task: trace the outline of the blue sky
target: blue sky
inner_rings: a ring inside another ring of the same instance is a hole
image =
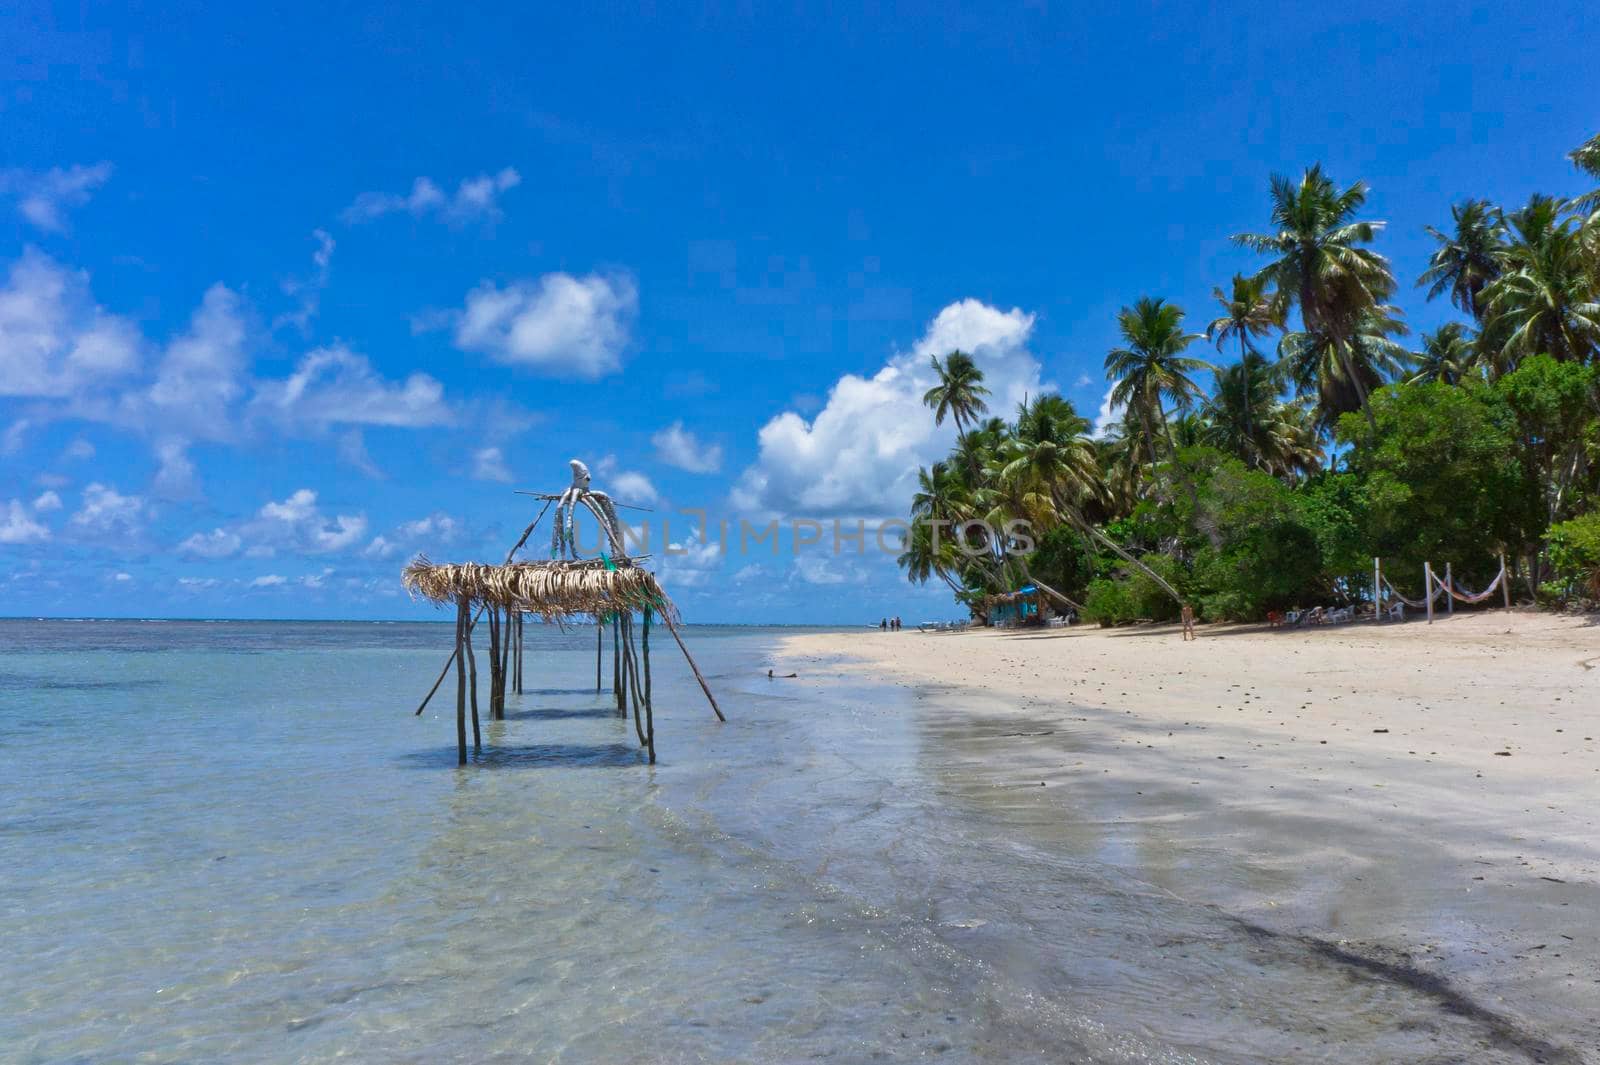
[[[1004,411],[1024,392],[1055,385],[1090,416],[1100,407],[1116,308],[1148,293],[1180,302],[1198,330],[1210,316],[1210,288],[1254,264],[1226,238],[1265,225],[1267,176],[1322,161],[1338,181],[1367,180],[1413,327],[1430,329],[1451,312],[1409,288],[1452,201],[1581,191],[1564,154],[1600,128],[1589,5],[1303,5],[912,8],[775,17],[600,9],[485,15],[456,6],[278,11],[214,4],[131,12],[21,3],[0,14],[0,615],[431,617],[397,587],[406,557],[498,558],[532,513],[513,488],[559,488],[576,456],[619,498],[653,506],[652,548],[689,620],[841,622],[954,614],[941,588],[913,589],[873,545],[751,551],[698,547],[688,507],[728,521],[868,519],[904,512],[914,470],[949,443],[915,404],[927,355],[956,344],[978,349]],[[661,519],[688,554],[663,553]]]

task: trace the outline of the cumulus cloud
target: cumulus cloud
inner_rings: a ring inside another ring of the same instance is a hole
[[[62,509],[63,505],[59,495],[54,490],[46,490],[33,500],[33,508],[35,512],[40,513]]]
[[[722,546],[713,538],[703,542],[697,540],[670,543],[659,565],[658,572],[663,583],[671,587],[689,588],[702,586],[708,583],[720,567],[723,556]]]
[[[252,413],[283,423],[298,423],[311,426],[360,425],[417,428],[449,424],[454,418],[444,399],[443,386],[434,378],[422,372],[413,373],[402,383],[393,383],[380,376],[365,357],[341,345],[316,349],[305,356],[286,380],[261,382],[251,403]]]
[[[480,480],[502,482],[512,482],[513,476],[507,465],[501,447],[486,447],[476,451],[473,456],[473,478]]]
[[[502,288],[486,281],[467,295],[464,308],[454,316],[454,343],[460,350],[482,353],[499,362],[557,376],[592,379],[620,370],[622,354],[628,342],[638,305],[637,290],[631,276],[590,274],[579,278],[559,271],[534,280],[516,281]]]
[[[499,195],[521,184],[521,176],[515,169],[507,167],[494,174],[484,174],[461,180],[453,194],[448,194],[430,178],[425,176],[416,178],[409,193],[399,194],[376,192],[362,193],[341,215],[347,223],[363,223],[394,213],[406,213],[418,218],[433,215],[453,224],[477,220],[494,221],[503,216],[498,204]]]
[[[311,553],[328,553],[347,549],[363,538],[367,528],[367,520],[364,515],[335,515],[331,518],[324,517],[317,504],[317,493],[303,487],[281,502],[269,502],[262,507],[246,532],[267,547],[287,547]]]
[[[91,193],[110,178],[113,169],[110,163],[102,162],[90,166],[76,165],[63,169],[58,167],[45,171],[28,171],[16,169],[0,171],[0,194],[15,198],[18,211],[25,220],[39,229],[51,232],[60,232],[66,229],[65,210],[86,204]]]
[[[0,396],[63,398],[122,379],[138,370],[141,362],[141,337],[131,323],[96,306],[89,293],[87,273],[67,270],[38,250],[29,247],[11,267],[4,287],[0,289]]]
[[[238,552],[242,545],[242,539],[237,533],[218,527],[207,533],[194,533],[178,545],[179,553],[187,556],[214,559],[230,557]]]
[[[280,586],[287,582],[287,578],[281,575],[275,574],[268,574],[254,578],[250,583],[251,588],[264,588]]]
[[[147,504],[141,496],[123,494],[111,487],[95,481],[84,488],[80,508],[69,520],[69,525],[78,530],[97,535],[133,537],[142,532],[147,512]]]
[[[639,506],[651,506],[661,498],[653,483],[643,473],[620,469],[615,454],[607,454],[601,458],[594,468],[595,476],[604,483],[596,483],[595,488],[607,491],[617,502]]]
[[[957,348],[969,352],[985,375],[990,410],[1008,413],[1027,395],[1044,391],[1040,364],[1027,347],[1036,319],[1018,308],[1007,311],[968,298],[944,307],[911,350],[895,354],[873,377],[846,375],[833,384],[824,407],[810,421],[793,411],[784,411],[760,429],[758,460],[742,473],[730,496],[734,508],[752,513],[822,516],[881,516],[903,513],[915,489],[917,469],[944,456],[955,441],[956,431],[951,421],[935,428],[932,413],[922,402],[922,395],[937,382],[929,361]]]
[[[1115,389],[1115,384],[1110,384],[1107,388],[1094,421],[1094,425],[1092,435],[1096,437],[1104,437],[1108,431],[1122,419],[1124,408],[1120,405],[1113,403],[1112,394]]]
[[[35,519],[27,507],[21,500],[13,499],[0,509],[0,544],[15,545],[44,542],[50,538],[50,530]]]
[[[716,473],[721,467],[723,452],[720,445],[709,445],[700,441],[694,433],[685,429],[683,422],[679,420],[655,433],[651,439],[659,458],[667,464],[691,473]]]

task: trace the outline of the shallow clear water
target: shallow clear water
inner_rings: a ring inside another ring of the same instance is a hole
[[[486,752],[458,769],[446,690],[420,719],[410,712],[441,666],[451,635],[442,624],[0,622],[0,1059],[23,1062],[353,1061],[357,1062],[943,1060],[1134,1061],[1525,1061],[1403,987],[1366,978],[1129,875],[1124,847],[1164,848],[1158,832],[1129,842],[1109,809],[1046,803],[1005,754],[1029,740],[985,731],[950,701],[918,700],[898,685],[849,686],[820,675],[768,681],[777,631],[694,627],[685,633],[731,720],[719,726],[665,633],[654,641],[659,765],[644,765],[629,723],[593,692],[593,630],[528,629],[527,693],[485,731]]]

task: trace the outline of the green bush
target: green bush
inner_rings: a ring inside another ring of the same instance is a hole
[[[1552,526],[1548,530],[1545,538],[1556,579],[1548,584],[1559,590],[1560,597],[1566,599],[1578,595],[1600,598],[1600,512],[1593,512]]]
[[[1136,616],[1132,610],[1131,599],[1125,582],[1108,578],[1093,580],[1089,585],[1084,600],[1084,619],[1098,623],[1103,628],[1133,620]]]

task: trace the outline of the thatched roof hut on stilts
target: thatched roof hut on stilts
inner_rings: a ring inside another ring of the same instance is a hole
[[[499,565],[483,563],[434,564],[421,555],[405,567],[401,578],[409,593],[456,609],[455,647],[438,679],[415,713],[421,714],[454,665],[457,683],[457,732],[459,764],[467,761],[466,731],[469,709],[474,751],[482,751],[473,630],[487,616],[489,633],[490,716],[503,720],[508,685],[516,695],[523,691],[523,619],[534,614],[547,623],[592,618],[596,626],[596,693],[601,692],[605,629],[612,634],[612,684],[618,715],[625,715],[631,706],[637,736],[651,763],[656,762],[649,640],[653,620],[659,618],[677,643],[719,720],[726,719],[678,632],[678,613],[654,575],[639,565],[646,555],[628,556],[615,504],[605,493],[591,489],[588,467],[574,458],[572,485],[559,494],[530,493],[546,503]],[[607,546],[596,559],[578,558],[575,527],[579,507],[595,516]],[[553,503],[556,507],[549,560],[519,561],[515,559]],[[639,644],[634,643],[635,614],[642,619]]]

